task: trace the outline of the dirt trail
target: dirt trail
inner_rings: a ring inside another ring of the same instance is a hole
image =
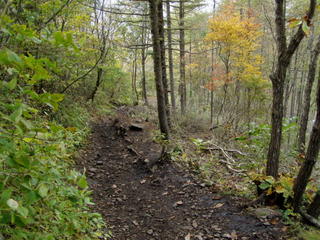
[[[103,215],[113,234],[113,240],[176,240],[237,239],[276,239],[282,239],[280,226],[263,222],[255,217],[242,212],[238,205],[241,200],[235,197],[222,196],[213,189],[203,187],[185,171],[172,164],[167,164],[156,169],[152,172],[148,172],[137,163],[138,157],[151,160],[159,154],[159,146],[150,139],[151,124],[143,122],[144,131],[132,131],[128,130],[125,137],[118,136],[122,131],[112,125],[113,119],[94,124],[89,146],[80,153],[79,164],[86,167],[88,180],[93,193],[93,197],[96,204],[94,208]],[[127,124],[130,119],[124,117],[121,124]]]

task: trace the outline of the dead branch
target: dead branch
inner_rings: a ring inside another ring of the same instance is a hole
[[[247,175],[243,173],[245,171],[241,170],[238,170],[233,168],[231,163],[227,161],[223,160],[218,160],[221,162],[226,164],[226,166],[230,171],[235,172],[241,175]]]
[[[213,145],[222,152],[225,158],[233,163],[235,163],[235,160],[229,155],[227,153],[223,148],[217,145],[212,143],[212,145]]]
[[[243,156],[247,156],[247,154],[235,149],[224,149],[225,152],[236,153]],[[212,147],[214,148],[209,147],[207,148],[203,148],[203,150],[208,151],[217,151],[217,150],[221,151],[221,149],[219,148]]]

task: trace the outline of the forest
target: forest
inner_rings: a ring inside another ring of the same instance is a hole
[[[320,45],[320,0],[50,0],[0,0],[0,240],[172,240],[210,240],[226,239],[237,240],[260,239],[269,240],[290,239],[320,240],[320,166],[318,162],[320,146],[320,70],[319,64]]]

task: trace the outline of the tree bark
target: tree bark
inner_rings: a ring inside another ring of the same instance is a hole
[[[172,28],[171,18],[170,1],[166,1],[167,17],[167,30],[168,48],[168,58],[169,68],[170,86],[170,92],[171,104],[173,112],[174,113],[176,108],[175,97],[175,86],[173,68],[173,61],[172,42],[172,33],[171,26]]]
[[[185,38],[184,19],[185,12],[184,5],[184,1],[186,0],[180,0],[179,3],[179,33],[180,39],[179,43],[180,51],[180,82],[179,86],[181,111],[182,114],[185,114],[186,110],[186,90],[185,71]]]
[[[137,49],[135,49],[134,52],[133,70],[132,81],[132,87],[133,99],[133,103],[134,105],[138,105],[139,101],[139,97],[137,89]]]
[[[146,62],[146,51],[147,47],[145,47],[145,46],[147,42],[147,35],[146,22],[145,20],[143,24],[142,35],[142,44],[144,45],[141,50],[141,62],[142,80],[142,97],[145,104],[146,105],[148,105],[147,91],[146,82],[146,68],[145,70]]]
[[[299,171],[298,177],[296,179],[293,190],[294,190],[294,195],[293,206],[295,211],[298,211],[301,203],[302,202],[302,198],[313,169],[316,163],[320,148],[320,75],[318,78],[317,101],[316,99],[317,104],[317,108],[316,119],[313,126],[304,162],[302,166]]]
[[[307,82],[304,94],[304,100],[302,113],[300,121],[300,125],[298,141],[298,149],[300,153],[304,153],[305,151],[306,137],[307,128],[308,124],[310,107],[311,97],[311,93],[316,74],[316,71],[318,59],[320,52],[320,35],[318,39],[318,40],[313,50],[312,51],[310,58],[309,69],[308,73]]]
[[[165,45],[164,27],[163,10],[163,5],[162,1],[159,1],[158,5],[159,19],[159,32],[160,40],[161,58],[162,80],[163,84],[165,99],[165,103],[167,118],[169,128],[171,128],[171,115],[169,103],[169,98],[168,94],[169,90],[167,78],[166,68]]]
[[[93,103],[96,94],[101,83],[102,83],[102,79],[103,69],[99,67],[98,66],[97,73],[97,77],[94,89],[93,90],[87,100],[89,101],[90,99]]]
[[[141,68],[142,72],[142,95],[145,105],[148,105],[147,93],[146,82],[146,74],[145,65],[146,59],[145,48],[143,48],[141,54],[142,70]]]
[[[159,28],[159,10],[158,8],[160,0],[149,0],[150,6],[150,12],[151,28],[153,47],[154,72],[155,78],[157,98],[158,117],[159,119],[160,130],[164,137],[168,139],[169,137],[169,129],[167,116],[166,107],[164,88],[162,80],[162,69],[161,52]]]

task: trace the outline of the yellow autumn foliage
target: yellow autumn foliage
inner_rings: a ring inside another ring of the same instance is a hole
[[[255,20],[254,16],[245,16],[241,15],[239,10],[236,10],[232,4],[224,8],[209,20],[209,27],[210,31],[205,38],[206,42],[214,43],[219,49],[221,58],[224,59],[224,65],[227,61],[229,72],[233,75],[233,80],[237,80],[249,85],[265,85],[266,80],[263,79],[260,67],[263,62],[262,56],[257,52],[260,46],[259,41],[262,34],[260,30],[260,25]]]

